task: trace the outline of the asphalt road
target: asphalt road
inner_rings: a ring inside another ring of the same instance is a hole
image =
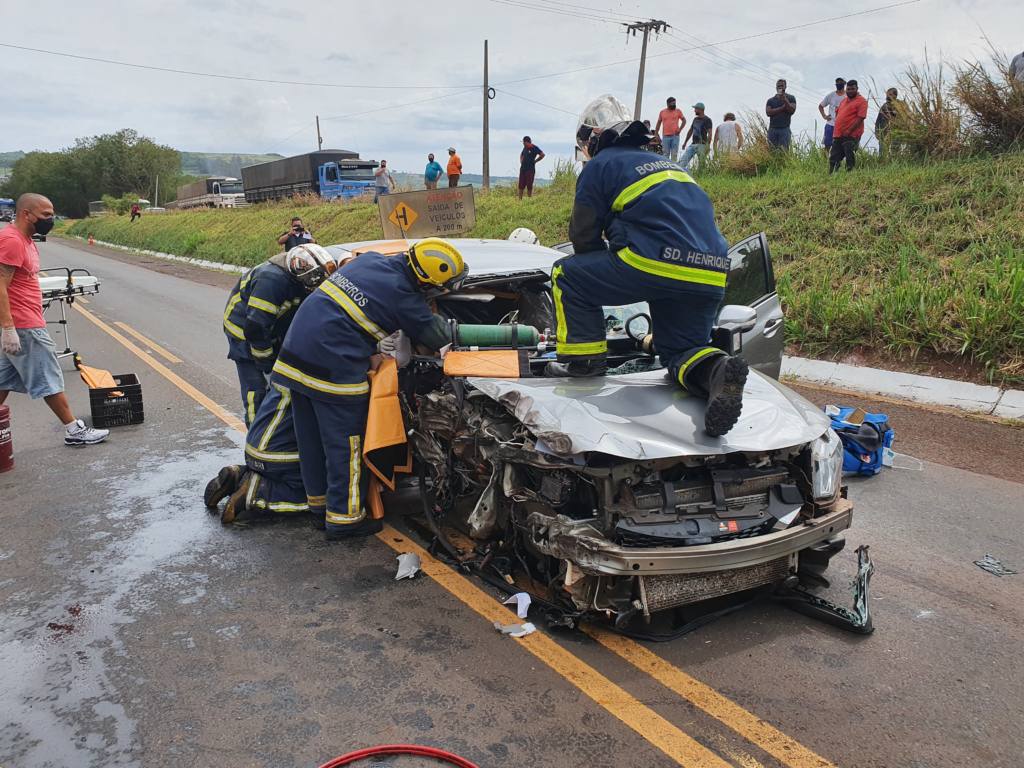
[[[442,745],[484,766],[889,766],[904,768],[1024,765],[1024,684],[1020,653],[1024,624],[1024,574],[998,578],[971,564],[987,552],[1024,571],[1024,485],[933,463],[850,484],[856,511],[850,544],[869,543],[876,566],[872,595],[876,633],[857,638],[770,604],[755,605],[669,644],[643,644],[599,634],[543,632],[518,641],[495,633],[490,620],[504,615],[492,592],[432,561],[415,581],[394,582],[395,552],[416,547],[395,530],[364,542],[329,544],[300,521],[224,528],[203,510],[201,488],[221,464],[238,461],[240,436],[231,425],[241,406],[219,323],[231,277],[166,267],[160,272],[53,240],[40,247],[44,264],[84,266],[103,278],[103,291],[71,316],[75,345],[87,362],[117,372],[136,372],[144,384],[145,424],[117,429],[103,446],[64,448],[59,426],[43,404],[11,396],[16,467],[0,480],[0,766],[315,766],[347,750],[390,741]],[[846,603],[855,559],[851,547],[834,563],[832,596]],[[70,371],[67,390],[78,413],[88,415],[87,390]]]

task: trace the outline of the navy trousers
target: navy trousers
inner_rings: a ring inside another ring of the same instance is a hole
[[[285,514],[309,511],[301,473],[298,447],[291,407],[291,391],[276,384],[271,384],[247,433],[245,451],[247,468],[257,475],[249,487],[246,502],[246,508]]]
[[[604,306],[620,306],[645,301],[649,304],[654,342],[661,361],[675,381],[686,389],[686,377],[700,360],[725,353],[710,345],[710,336],[725,290],[693,285],[685,281],[653,275],[630,266],[609,249],[568,256],[556,262],[552,272],[552,288],[557,320],[557,356],[560,361],[599,359],[607,354]]]
[[[263,373],[250,358],[242,360],[235,360],[236,367],[241,389],[241,395],[246,426],[250,426],[267,392],[268,381],[267,374]]]
[[[316,515],[324,514],[328,531],[363,522],[367,514],[364,505],[369,479],[362,462],[362,441],[366,425],[369,401],[367,396],[347,396],[328,401],[310,398],[292,390],[292,408],[300,458],[301,472],[310,511]]]

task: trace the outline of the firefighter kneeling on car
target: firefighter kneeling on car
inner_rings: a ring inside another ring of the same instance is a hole
[[[589,160],[579,176],[569,231],[576,254],[557,261],[551,275],[557,322],[557,362],[548,364],[548,376],[597,376],[606,373],[607,341],[603,308],[645,301],[649,304],[654,345],[671,378],[690,393],[708,400],[705,416],[705,433],[716,437],[727,433],[739,419],[748,364],[708,344],[725,288],[729,264],[727,243],[716,226],[712,205],[706,194],[679,165],[642,148],[653,136],[640,121],[623,121],[578,132]]]
[[[366,377],[380,341],[400,330],[415,343],[436,350],[451,341],[447,321],[431,312],[428,297],[459,288],[467,273],[461,254],[449,243],[435,237],[416,242],[405,255],[388,257],[367,251],[334,272],[300,307],[287,334],[271,376],[271,386],[289,392],[302,477],[309,511],[324,524],[328,539],[367,535],[381,530],[382,522],[369,516],[364,505],[369,478],[362,468],[362,442],[367,420],[370,387]]]

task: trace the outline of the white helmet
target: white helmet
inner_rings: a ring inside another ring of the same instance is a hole
[[[314,289],[330,275],[337,267],[337,263],[333,255],[326,249],[319,245],[309,243],[297,246],[289,251],[286,256],[286,260],[289,272],[309,290]]]
[[[509,241],[533,244],[539,244],[539,238],[534,231],[525,227],[518,227],[512,231],[508,238]]]
[[[611,94],[605,94],[595,99],[585,107],[579,118],[576,138],[577,150],[577,158],[586,162],[595,154],[596,142],[596,136],[601,130],[626,121],[632,121],[632,113],[624,104]]]

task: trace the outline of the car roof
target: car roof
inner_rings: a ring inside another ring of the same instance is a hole
[[[549,275],[554,262],[565,255],[555,250],[544,246],[500,239],[466,238],[445,238],[459,250],[468,267],[470,280],[488,276],[536,272]],[[410,245],[419,239],[404,240],[374,240],[340,244],[329,246],[328,250],[340,255],[341,250],[359,253],[374,251],[387,255],[393,255],[407,251]]]

